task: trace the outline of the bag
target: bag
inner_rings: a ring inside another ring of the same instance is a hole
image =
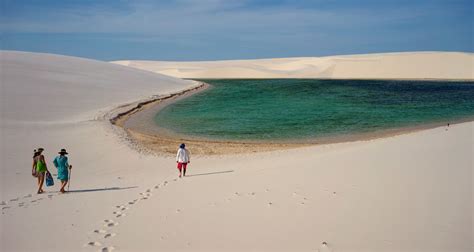
[[[52,175],[51,176],[50,172],[46,172],[46,186],[52,186],[54,185],[54,181]]]
[[[38,177],[38,173],[37,173],[36,169],[32,169],[32,176],[34,177]]]

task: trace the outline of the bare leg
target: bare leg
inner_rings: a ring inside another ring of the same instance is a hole
[[[65,181],[61,181],[61,187],[60,191],[61,193],[65,193],[66,191],[64,189],[68,182],[66,179]]]
[[[38,192],[37,192],[38,194],[43,193],[43,189],[42,189],[44,181],[44,177],[45,173],[43,171],[38,177]]]
[[[187,175],[186,174],[186,166],[184,166],[183,169],[183,176]]]

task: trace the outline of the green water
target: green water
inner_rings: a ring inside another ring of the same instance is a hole
[[[474,82],[407,81],[351,80],[279,79],[255,80],[223,80],[202,80],[212,85],[210,89],[177,102],[166,107],[155,116],[155,121],[159,126],[183,135],[226,140],[295,140],[337,136],[419,125],[438,122],[448,122],[474,116]]]

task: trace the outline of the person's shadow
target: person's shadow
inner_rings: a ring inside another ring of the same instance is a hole
[[[131,186],[129,187],[110,187],[102,188],[88,189],[70,190],[66,192],[71,193],[76,193],[93,192],[109,191],[124,190],[130,189],[134,188],[137,188],[137,186]]]
[[[206,173],[196,174],[186,175],[185,177],[201,176],[208,175],[219,174],[226,173],[230,173],[235,171],[233,170],[229,170],[225,171],[221,171],[215,172]]]

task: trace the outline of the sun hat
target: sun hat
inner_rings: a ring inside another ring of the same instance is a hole
[[[179,148],[180,147],[181,148],[185,148],[185,144],[184,143],[180,144]]]
[[[44,148],[41,148],[41,147],[37,149],[37,152],[40,152],[44,151]]]
[[[66,150],[67,149],[61,149],[61,151],[57,153],[60,154],[68,154]]]

